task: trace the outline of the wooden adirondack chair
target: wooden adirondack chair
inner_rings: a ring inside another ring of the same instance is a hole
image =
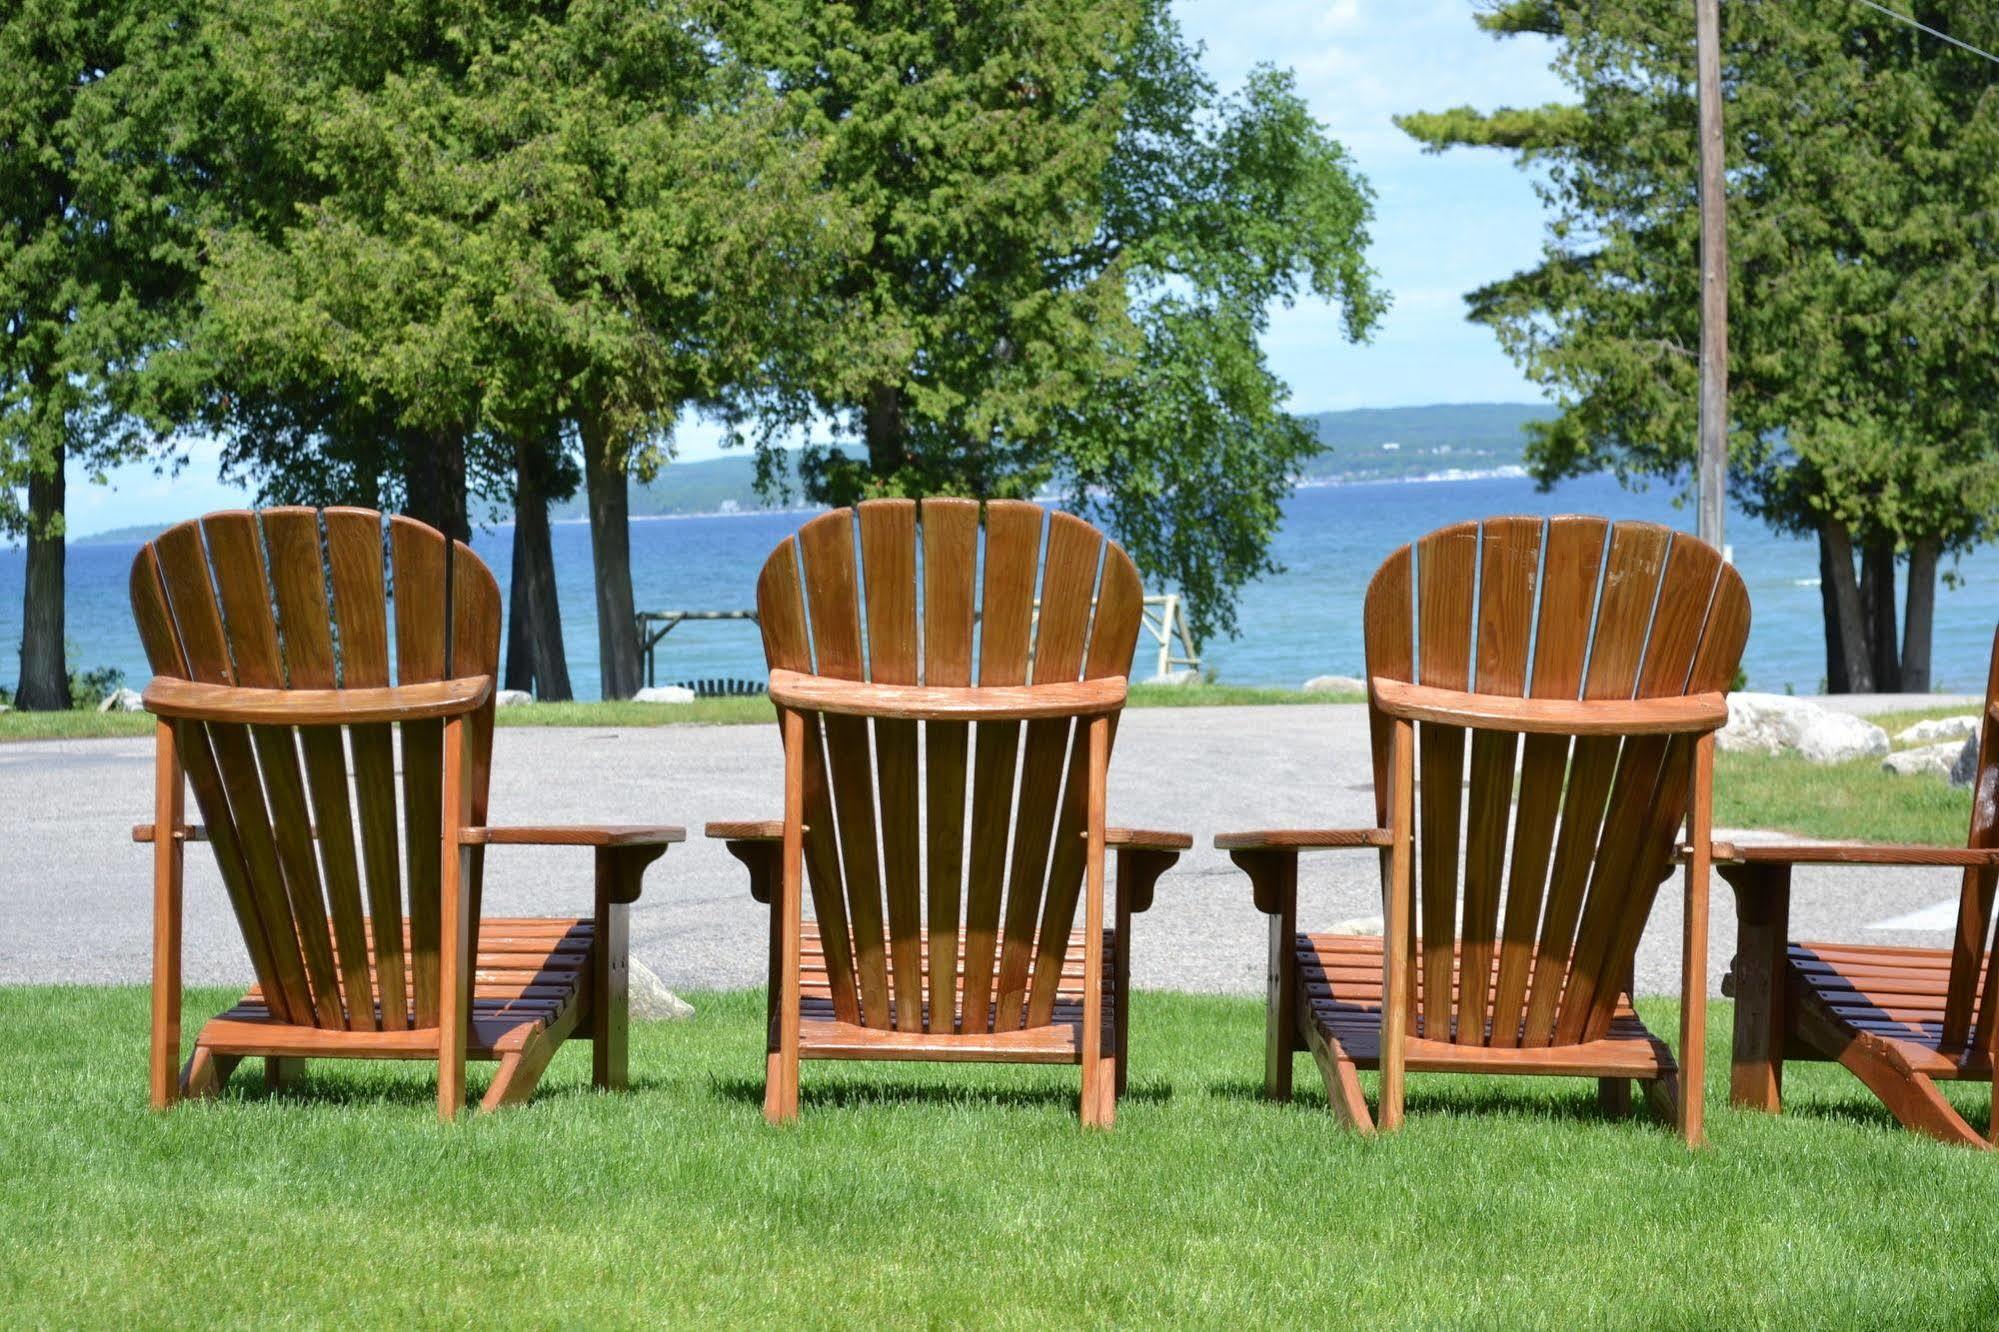
[[[1124,1081],[1129,915],[1149,907],[1155,882],[1192,839],[1104,827],[1106,769],[1141,615],[1141,583],[1128,556],[1084,521],[1019,502],[967,500],[876,501],[816,517],[775,549],[758,580],[758,611],[785,748],[784,820],[707,825],[750,870],[752,895],[771,906],[771,1003],[765,1113],[773,1123],[796,1117],[800,1058],[1080,1063],[1084,1122],[1109,1126]],[[1114,925],[1104,927],[1105,849],[1118,851]],[[802,880],[809,877],[814,919],[803,919]]]
[[[153,846],[155,878],[151,1098],[162,1109],[182,1095],[214,1096],[243,1056],[260,1055],[273,1086],[298,1074],[306,1057],[437,1059],[440,1115],[450,1119],[463,1103],[466,1058],[498,1060],[485,1108],[527,1099],[559,1043],[576,1032],[593,1040],[596,1084],[622,1088],[626,1076],[626,914],[647,865],[685,835],[679,828],[486,828],[500,610],[495,579],[469,548],[407,518],[383,515],[351,508],[219,512],[172,528],[140,549],[131,574],[132,607],[155,677],[143,696],[157,723],[155,820],[133,834]],[[258,983],[239,1004],[206,1024],[184,1069],[180,1064],[182,863],[187,841],[211,844]],[[596,904],[590,917],[480,921],[483,848],[506,843],[595,846]],[[205,826],[184,823],[184,786],[192,785]]]
[[[1265,1091],[1288,1099],[1294,1050],[1309,1049],[1321,1067],[1332,1109],[1362,1131],[1400,1126],[1408,1070],[1595,1076],[1608,1107],[1623,1106],[1636,1079],[1691,1143],[1700,1141],[1712,735],[1726,720],[1724,695],[1749,628],[1743,583],[1709,545],[1658,526],[1585,517],[1505,517],[1444,528],[1391,555],[1372,580],[1364,604],[1377,827],[1230,834],[1215,839],[1251,877],[1257,906],[1271,917]],[[1689,825],[1680,1064],[1631,1009],[1628,992],[1635,949],[1659,884],[1672,872],[1681,823]],[[1317,848],[1374,848],[1382,859],[1386,939],[1295,933],[1298,853]],[[1356,1070],[1380,1069],[1379,1113],[1370,1116]]]
[[[1952,1080],[1991,1081],[1999,1028],[1999,970],[1991,966],[1995,882],[1999,882],[1999,630],[1995,632],[1965,848],[1854,844],[1716,845],[1717,869],[1736,891],[1739,946],[1726,987],[1736,1000],[1730,1095],[1733,1105],[1779,1113],[1784,1060],[1837,1061],[1855,1074],[1902,1124],[1947,1142],[1986,1147],[1999,1137],[1999,1083],[1994,1084],[1992,1118],[1981,1136],[1944,1097],[1937,1083]],[[1799,864],[1961,867],[1963,878],[1954,947],[1934,949],[1787,941],[1792,866]]]

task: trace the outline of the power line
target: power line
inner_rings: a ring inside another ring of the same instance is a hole
[[[1908,15],[1901,13],[1873,0],[1857,0],[1857,3],[1919,30],[1931,36],[1995,64],[1999,64],[1999,55],[1995,55],[1949,34],[1923,23]]]

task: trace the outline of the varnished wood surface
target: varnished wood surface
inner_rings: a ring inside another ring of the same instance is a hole
[[[1212,842],[1217,849],[1233,851],[1252,851],[1270,849],[1344,849],[1389,847],[1393,842],[1393,834],[1386,828],[1362,829],[1281,829],[1217,834]]]
[[[1018,501],[879,501],[816,516],[770,555],[758,580],[759,620],[786,742],[786,821],[718,821],[707,826],[750,871],[752,892],[772,904],[772,1037],[767,1059],[766,1115],[780,1123],[796,1113],[796,1061],[819,1032],[852,1057],[960,1058],[977,1046],[1032,1059],[1085,1004],[1061,996],[1073,924],[1105,913],[1105,854],[1119,854],[1118,921],[1149,905],[1155,880],[1192,839],[1173,832],[1107,829],[1088,774],[1107,758],[1142,612],[1142,588],[1130,559],[1083,520]],[[1118,1018],[1125,959],[1098,955],[1092,1001],[1107,1015],[1073,1043],[1084,1073],[1079,1107],[1086,1123],[1109,1123],[1124,1070]],[[794,996],[792,954],[804,890],[811,893],[823,995]],[[801,880],[793,894],[768,847],[797,845]]]
[[[778,705],[829,714],[890,720],[997,721],[1059,720],[1104,713],[1122,706],[1127,692],[1124,677],[1010,686],[942,687],[846,681],[780,669],[770,671],[769,695]]]
[[[686,841],[686,828],[673,825],[571,825],[567,826],[476,826],[463,829],[464,842],[476,845],[523,845],[604,847],[677,844]]]
[[[1387,945],[1375,945],[1373,999],[1364,1016],[1321,1025],[1301,1008],[1297,1035],[1318,1059],[1336,1112],[1363,1129],[1400,1123],[1404,1071],[1449,1065],[1490,1071],[1562,1069],[1614,1081],[1645,1079],[1651,1104],[1670,1100],[1689,1143],[1699,1141],[1698,1077],[1675,1081],[1650,1036],[1611,1050],[1628,1033],[1628,974],[1656,888],[1672,865],[1682,822],[1705,819],[1712,793],[1700,739],[1726,722],[1724,692],[1748,632],[1748,601],[1740,579],[1710,546],[1655,525],[1565,516],[1495,518],[1446,526],[1391,554],[1371,580],[1363,609],[1378,827],[1327,835],[1304,830],[1225,834],[1216,841],[1252,874],[1258,908],[1275,915],[1291,905],[1277,886],[1299,851],[1324,846],[1372,847],[1382,854]],[[1685,985],[1704,986],[1706,865],[1698,855],[1688,869]],[[1282,977],[1296,962],[1273,937],[1270,1052],[1285,1044]],[[1371,1114],[1356,1090],[1354,1048],[1373,1050],[1382,1070],[1379,1114]],[[1684,999],[1689,1051],[1702,1040],[1700,1006]],[[1466,967],[1477,983],[1460,986],[1452,978]]]
[[[205,842],[214,855],[257,980],[248,1011],[233,1011],[212,1026],[182,1080],[211,1095],[234,1061],[255,1041],[282,1078],[307,1054],[412,1055],[438,1060],[440,1111],[456,1112],[466,1044],[493,1053],[493,1001],[553,1003],[520,1045],[504,1049],[487,1105],[507,1104],[528,1095],[550,1055],[591,1006],[573,975],[551,992],[547,976],[504,996],[482,969],[489,951],[481,935],[481,887],[500,615],[497,583],[470,549],[415,521],[351,508],[219,512],[166,530],[135,557],[130,586],[134,615],[155,676],[144,698],[164,720],[159,747],[181,766],[202,814],[198,823],[167,807],[134,837],[154,842],[157,865],[173,865],[188,842]],[[513,840],[576,841],[614,859],[620,911],[657,847],[625,844],[679,833],[653,827],[636,833],[591,829],[514,831]],[[161,926],[160,948],[179,948],[172,928]],[[622,989],[597,985],[605,1002],[621,1002]]]
[[[1713,845],[1714,862],[1756,865],[1783,864],[1787,865],[1816,864],[1823,865],[1977,867],[1999,865],[1999,848],[1947,848],[1912,845],[1823,843],[1733,844],[1719,841]]]
[[[1417,685],[1376,677],[1369,689],[1374,705],[1389,716],[1462,727],[1528,734],[1575,736],[1623,736],[1675,734],[1718,729],[1728,721],[1725,695],[1713,692],[1681,697],[1622,700],[1589,700],[1513,698]]]
[[[445,718],[471,712],[486,702],[491,693],[492,676],[481,676],[371,689],[305,689],[232,687],[156,677],[141,695],[146,709],[158,716],[208,722],[279,725],[316,725],[416,721]]]

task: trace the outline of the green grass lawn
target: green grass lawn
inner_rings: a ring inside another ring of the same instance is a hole
[[[593,1093],[584,1045],[563,1051],[533,1105],[445,1127],[433,1120],[431,1070],[421,1065],[315,1063],[297,1089],[268,1096],[251,1060],[221,1102],[156,1116],[144,1109],[146,1004],[143,989],[0,989],[11,1067],[1,1087],[0,1291],[8,1324],[509,1323],[1075,1326],[1174,1322],[1204,1325],[1975,1326],[1999,1320],[1999,1161],[1899,1132],[1855,1080],[1834,1067],[1793,1065],[1784,1118],[1731,1112],[1724,1103],[1729,1007],[1716,1005],[1709,1040],[1711,1146],[1691,1155],[1656,1121],[1602,1118],[1590,1082],[1412,1076],[1408,1128],[1368,1141],[1338,1129],[1302,1055],[1296,1105],[1261,1102],[1261,1006],[1254,1001],[1144,993],[1135,1000],[1132,1091],[1111,1134],[1083,1133],[1074,1120],[1074,1069],[807,1064],[801,1122],[775,1131],[760,1120],[761,994],[696,995],[693,1021],[634,1026],[632,1095]],[[189,1030],[233,995],[190,993]],[[1672,1004],[1648,1003],[1655,1030],[1676,1031]],[[1980,1106],[1984,1087],[1952,1093]]]

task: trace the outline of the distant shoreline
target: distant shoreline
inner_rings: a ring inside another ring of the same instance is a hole
[[[1301,490],[1354,486],[1435,484],[1496,479],[1526,479],[1530,475],[1518,464],[1485,469],[1446,469],[1422,474],[1384,477],[1346,474],[1329,477],[1302,477],[1294,480],[1294,488]],[[633,514],[630,521],[639,522],[813,514],[824,511],[824,506],[793,505],[785,507],[728,508],[678,513]],[[137,525],[68,538],[69,546],[139,545],[175,524],[164,523],[156,525]],[[551,518],[551,525],[587,525],[587,516]],[[479,530],[496,531],[512,528],[513,524],[507,521],[484,526]],[[0,550],[21,550],[19,543],[0,543]],[[1053,502],[1058,496],[1036,496],[1037,502]]]

